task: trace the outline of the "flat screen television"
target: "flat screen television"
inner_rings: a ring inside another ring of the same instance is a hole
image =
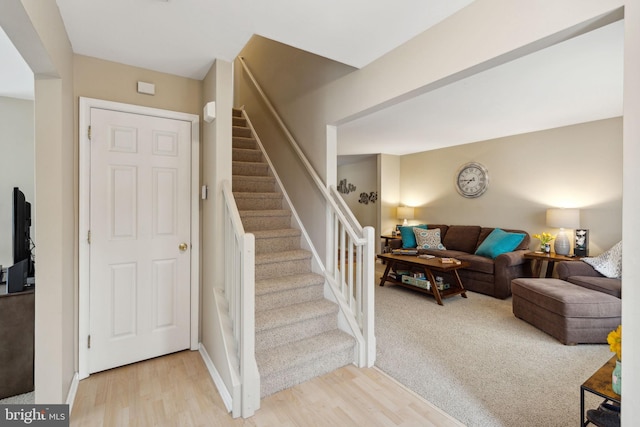
[[[14,286],[12,287],[16,292],[20,284],[16,282],[17,277],[24,277],[26,282],[26,278],[34,276],[35,270],[32,256],[32,252],[30,232],[31,222],[31,204],[25,198],[25,194],[17,187],[13,187],[13,195],[12,242],[14,268],[10,266],[8,272],[10,277],[13,269],[13,278]]]

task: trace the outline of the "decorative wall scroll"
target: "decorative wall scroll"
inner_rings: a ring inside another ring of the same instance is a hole
[[[344,194],[348,194],[353,191],[356,191],[356,186],[347,182],[347,179],[342,179],[337,187],[337,189],[340,193]]]

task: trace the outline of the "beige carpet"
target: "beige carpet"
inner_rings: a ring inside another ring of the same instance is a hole
[[[512,315],[511,299],[501,300],[467,291],[468,299],[458,296],[444,300],[444,306],[438,306],[432,297],[397,286],[379,287],[376,283],[376,332],[378,348],[376,366],[468,426],[556,426],[561,427],[578,425],[580,414],[580,385],[612,356],[607,345],[587,345],[567,346]],[[587,408],[596,407],[600,400],[588,396]],[[381,266],[377,265],[377,278]]]

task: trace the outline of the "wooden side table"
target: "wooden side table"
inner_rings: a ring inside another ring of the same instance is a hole
[[[399,235],[381,235],[380,238],[385,240],[384,245],[385,247],[389,246],[389,241],[392,240],[401,240],[401,236]]]
[[[610,401],[621,405],[621,396],[613,392],[611,384],[612,382],[612,372],[615,366],[616,356],[614,356],[607,362],[582,384],[580,388],[581,426],[586,426],[590,422],[585,418],[584,395],[585,391],[592,393],[603,398],[605,402]]]
[[[547,262],[545,277],[551,279],[555,263],[555,262],[566,261],[579,261],[582,257],[575,256],[571,257],[554,253],[534,252],[529,252],[524,254],[524,258],[531,260],[531,269],[532,277],[536,278],[540,277],[540,273],[542,268],[542,263]]]

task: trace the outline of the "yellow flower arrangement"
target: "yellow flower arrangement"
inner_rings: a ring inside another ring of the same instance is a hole
[[[615,353],[616,353],[617,359],[621,361],[621,355],[622,333],[622,328],[620,324],[616,330],[610,332],[607,337],[607,341],[610,346],[610,350]]]
[[[533,236],[532,237],[540,240],[541,245],[545,245],[550,243],[551,241],[555,239],[555,236],[551,235],[550,233],[544,232],[540,234],[533,234]]]

